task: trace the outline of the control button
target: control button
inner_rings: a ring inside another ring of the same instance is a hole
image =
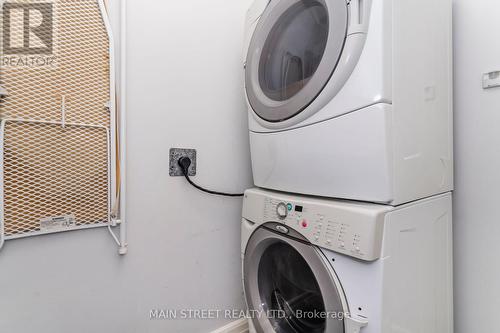
[[[357,251],[355,252],[360,252],[360,247],[358,246],[356,246],[355,250]]]
[[[293,207],[291,203],[288,203],[287,206],[288,211],[291,211]]]
[[[331,239],[327,239],[326,243],[327,241],[327,244],[331,244],[332,242],[332,240]]]
[[[305,220],[303,220],[301,225],[302,225],[303,228],[307,228],[308,226],[308,222]]]
[[[287,207],[285,203],[279,203],[276,207],[276,212],[278,216],[280,219],[284,219],[287,217],[288,213]]]
[[[341,242],[340,245],[343,249],[345,246],[345,242]]]
[[[282,233],[286,234],[290,233],[289,232],[288,228],[284,227],[285,226],[278,225],[277,227],[276,225],[276,230]]]
[[[315,235],[314,237],[316,241],[319,240],[319,235]]]

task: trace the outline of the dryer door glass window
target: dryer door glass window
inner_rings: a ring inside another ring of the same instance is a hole
[[[259,80],[261,88],[265,95],[274,101],[285,101],[296,95],[299,91],[305,87],[318,68],[323,56],[326,47],[328,35],[328,14],[326,8],[318,2],[300,2],[288,10],[278,21],[271,31],[264,46],[261,56],[259,68]]]
[[[330,79],[336,68],[341,55],[347,35],[347,21],[348,14],[345,0],[282,0],[271,1],[256,27],[248,51],[246,67],[246,89],[249,102],[256,114],[261,118],[270,122],[280,122],[292,118],[300,113],[310,105],[322,91]]]
[[[258,271],[259,290],[264,309],[268,313],[273,314],[268,316],[277,332],[293,332],[316,333],[324,332],[326,327],[326,319],[319,316],[311,316],[303,314],[325,313],[325,307],[319,285],[311,269],[301,255],[292,247],[284,243],[276,243],[268,248],[263,254]]]

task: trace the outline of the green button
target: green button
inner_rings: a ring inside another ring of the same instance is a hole
[[[291,211],[293,207],[292,204],[288,203],[287,205],[288,211]]]

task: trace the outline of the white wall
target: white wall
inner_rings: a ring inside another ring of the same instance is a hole
[[[500,2],[493,0],[455,0],[455,121],[456,179],[454,228],[455,230],[455,333],[488,332],[498,331],[498,309],[500,309],[500,267],[498,259],[500,252],[500,88],[483,91],[481,82],[482,74],[494,70],[500,70],[500,21],[498,17],[500,13]]]
[[[128,189],[129,255],[121,257],[106,230],[83,231],[8,242],[0,254],[0,332],[18,333],[99,332],[165,332],[174,333],[207,332],[225,324],[227,320],[205,320],[149,321],[149,310],[153,308],[172,309],[243,308],[240,280],[239,228],[241,200],[209,196],[190,188],[182,178],[169,178],[168,173],[168,152],[170,147],[198,148],[198,182],[214,188],[230,191],[240,191],[250,186],[251,181],[245,105],[242,87],[242,69],[241,56],[244,15],[251,0],[193,0],[187,1],[129,0],[128,95]]]

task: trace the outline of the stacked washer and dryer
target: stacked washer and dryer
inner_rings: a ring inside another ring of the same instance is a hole
[[[256,0],[247,15],[246,38],[245,83],[249,109],[249,125],[253,175],[257,188],[245,192],[242,223],[243,280],[247,304],[251,314],[250,331],[262,333],[391,333],[453,333],[452,282],[452,214],[451,193],[453,186],[452,80],[452,43],[451,0]]]

